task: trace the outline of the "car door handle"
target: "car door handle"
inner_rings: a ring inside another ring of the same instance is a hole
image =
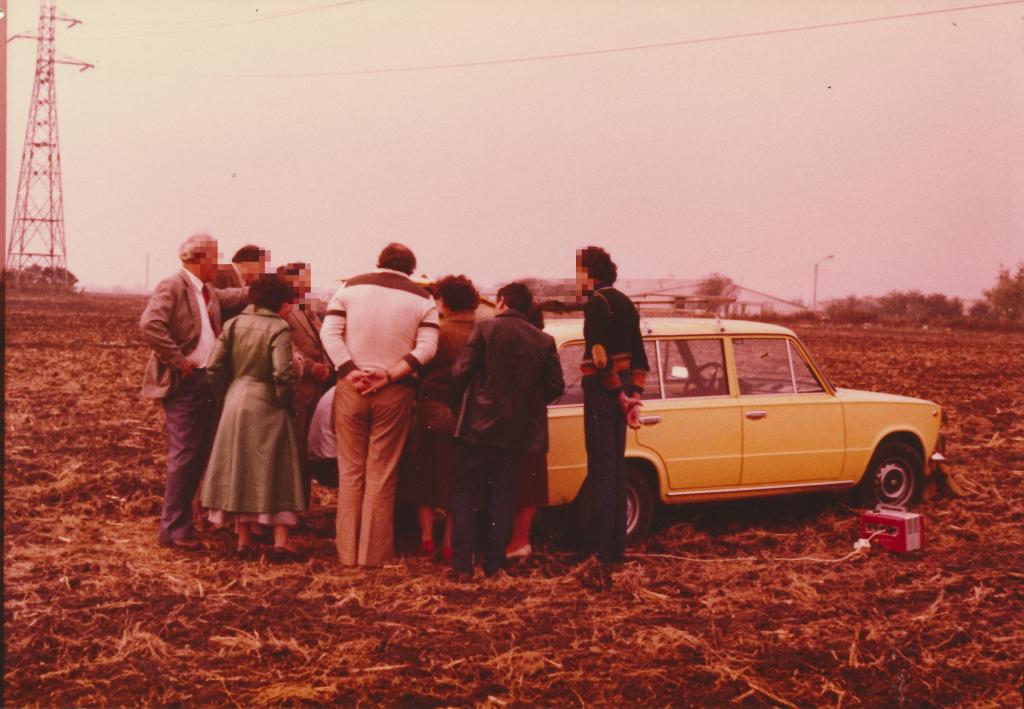
[[[749,419],[756,420],[763,419],[767,417],[767,412],[762,410],[752,410],[754,411],[749,411],[744,415]]]
[[[662,421],[662,416],[640,416],[639,419],[640,424],[645,426],[656,425]]]

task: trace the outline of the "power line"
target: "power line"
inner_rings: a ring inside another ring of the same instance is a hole
[[[300,8],[254,17],[221,21],[216,21],[196,26],[156,32],[150,32],[134,34],[93,37],[79,35],[75,39],[86,40],[119,40],[168,36],[255,23],[306,14],[369,1],[370,0],[343,0],[322,5]]]
[[[141,19],[133,21],[129,20],[120,21],[104,20],[98,23],[91,23],[92,26],[111,27],[126,27],[133,31],[142,30],[149,30],[154,28],[193,25],[205,25],[210,23],[231,22],[252,19],[235,13],[229,16],[208,17],[202,18],[193,17],[188,19],[176,18],[154,19],[145,20]],[[270,17],[278,13],[266,13],[260,17]],[[254,7],[255,12],[259,14],[259,7]],[[309,8],[296,8],[296,10],[307,9]],[[182,9],[180,5],[174,9]]]
[[[136,75],[189,78],[272,79],[285,78],[318,78],[435,71],[566,59],[601,55],[633,52],[768,36],[806,31],[849,26],[1004,6],[1024,4],[1024,0],[1002,0],[996,2],[906,13],[800,26],[645,44],[608,48],[465,62],[349,70],[345,71],[246,74],[236,73],[206,73],[192,74],[149,72],[112,68],[107,71]]]

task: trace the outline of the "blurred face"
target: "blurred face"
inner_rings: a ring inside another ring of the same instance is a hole
[[[296,301],[302,300],[311,290],[311,271],[308,269],[304,269],[296,273],[286,273],[282,276],[294,292]]]
[[[590,277],[586,269],[578,263],[576,266],[576,293],[579,295],[588,295],[594,291],[595,284],[595,280]]]
[[[197,253],[193,262],[198,272],[196,275],[204,282],[211,280],[216,276],[219,256],[218,253],[218,245],[215,239],[203,243],[203,246]]]
[[[291,284],[297,293],[300,300],[303,298],[311,291],[311,273],[310,269],[304,269],[291,279]]]
[[[236,264],[245,285],[251,285],[258,277],[264,273],[265,260],[258,262],[240,262]]]

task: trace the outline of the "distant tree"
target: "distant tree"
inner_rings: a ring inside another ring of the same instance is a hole
[[[984,291],[984,295],[991,309],[992,315],[1014,321],[1024,320],[1024,262],[1017,265],[1015,273],[1008,268],[1001,268],[995,284],[992,289]]]
[[[991,316],[992,309],[989,303],[985,300],[981,300],[974,303],[969,309],[968,313],[971,318],[980,319],[985,319]]]
[[[706,276],[698,283],[695,291],[696,295],[713,296],[730,296],[735,294],[738,288],[732,279],[718,272],[714,272]]]
[[[38,265],[32,265],[25,269],[5,272],[5,280],[9,286],[31,289],[55,289],[73,291],[79,279],[71,272],[62,268],[43,267]]]
[[[825,313],[830,320],[843,323],[860,324],[875,321],[878,317],[878,311],[877,304],[871,299],[851,295],[844,298],[832,300],[825,304]]]
[[[939,293],[924,294],[913,289],[912,291],[894,291],[881,296],[877,301],[878,314],[885,319],[902,323],[920,324],[936,322],[947,322],[963,316],[963,302],[958,298],[951,298]]]
[[[963,301],[959,298],[946,296],[938,293],[924,294],[918,291],[893,291],[878,297],[863,297],[851,296],[831,301],[825,307],[825,311],[829,318],[837,322],[858,323],[875,322],[895,325],[954,324],[962,320],[964,307]]]

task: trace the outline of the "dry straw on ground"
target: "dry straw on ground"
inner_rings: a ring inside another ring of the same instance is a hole
[[[800,332],[837,384],[932,398],[945,406],[962,497],[932,494],[920,507],[927,521],[927,549],[906,555],[850,552],[857,535],[856,514],[837,497],[811,497],[693,507],[667,514],[660,530],[616,573],[611,591],[596,591],[589,568],[566,565],[568,549],[549,539],[539,554],[509,578],[468,587],[447,582],[438,566],[407,556],[376,572],[341,569],[333,560],[330,510],[313,513],[299,541],[308,560],[288,565],[234,561],[228,536],[205,536],[206,553],[182,556],[154,543],[165,461],[161,413],[136,395],[145,353],[134,326],[144,301],[137,298],[84,296],[55,301],[19,297],[6,302],[4,700],[10,706],[391,704],[504,706],[508,704],[814,706],[1020,705],[1024,670],[1024,430],[1024,342],[1018,334],[813,328]]]

